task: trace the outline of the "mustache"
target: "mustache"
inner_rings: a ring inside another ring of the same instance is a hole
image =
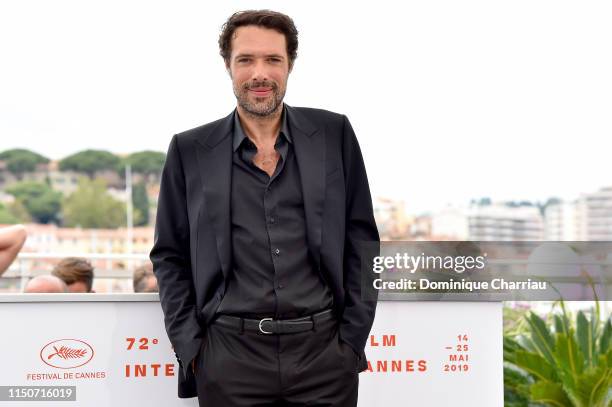
[[[248,90],[252,88],[265,87],[272,88],[272,90],[277,90],[278,86],[275,82],[265,81],[257,81],[259,82],[254,82],[248,83],[243,86],[243,89]]]

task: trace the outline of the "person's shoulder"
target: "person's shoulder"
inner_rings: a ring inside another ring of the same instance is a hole
[[[293,107],[296,116],[301,116],[301,123],[308,123],[311,129],[318,128],[324,128],[326,129],[325,133],[326,137],[332,139],[343,140],[346,132],[347,125],[350,126],[347,115],[325,109],[309,107]]]
[[[206,147],[206,143],[209,137],[219,131],[228,131],[229,120],[233,114],[233,110],[230,114],[224,117],[188,130],[185,130],[174,134],[170,143],[169,151],[174,148],[182,155],[191,155],[191,152],[195,151],[196,144]]]
[[[334,122],[343,122],[345,115],[325,109],[309,107],[291,107],[300,113],[309,118],[314,118],[318,120],[324,120]]]
[[[224,123],[227,119],[227,117],[224,117],[191,129],[185,130],[180,132],[175,135],[178,141],[183,142],[189,140],[200,140],[204,139],[207,135],[211,133],[218,127]]]

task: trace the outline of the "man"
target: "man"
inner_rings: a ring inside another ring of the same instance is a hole
[[[66,283],[59,278],[55,276],[51,275],[41,275],[35,277],[28,281],[24,289],[24,293],[65,293],[69,292]]]
[[[94,276],[94,269],[90,262],[83,258],[73,257],[66,257],[59,262],[53,269],[51,274],[61,279],[67,284],[69,292],[74,293],[89,293],[94,292],[92,288]]]
[[[149,261],[147,263],[138,267],[134,270],[133,277],[133,289],[135,293],[155,293],[159,291],[158,289],[157,282],[155,276],[153,272],[153,266]]]
[[[357,405],[358,373],[368,368],[364,348],[374,319],[376,300],[364,300],[370,274],[361,272],[360,242],[379,242],[365,168],[355,135],[346,116],[319,109],[291,107],[283,103],[287,81],[297,55],[297,31],[291,19],[285,14],[265,10],[234,13],[225,24],[219,39],[220,52],[233,85],[238,107],[227,117],[172,137],[161,179],[154,245],[150,255],[158,282],[167,332],[179,362],[179,397],[198,397],[201,406],[302,405],[353,406]]]

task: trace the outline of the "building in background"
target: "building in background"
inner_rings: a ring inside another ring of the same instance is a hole
[[[432,240],[469,240],[469,229],[468,208],[461,206],[449,206],[447,207],[435,212],[431,216],[431,232]]]
[[[504,203],[493,203],[489,204],[474,204],[469,207],[468,214],[469,240],[480,241],[532,241],[543,240],[544,236],[544,221],[539,207],[534,205],[526,204]]]
[[[581,241],[612,241],[612,187],[606,187],[594,192],[581,194],[576,200],[568,202],[559,202],[548,206],[545,211],[546,236],[548,240]]]
[[[59,227],[53,224],[27,224],[28,237],[22,251],[32,253],[59,253],[110,254],[127,253],[129,248],[127,228],[123,227],[114,229],[97,229],[67,228]],[[154,227],[149,226],[132,228],[132,253],[139,254],[148,254],[153,244]]]
[[[379,197],[374,199],[374,214],[381,240],[396,240],[409,239],[411,225],[414,221],[414,217],[407,214],[405,208],[405,202],[402,200],[395,200],[388,198]]]
[[[572,241],[577,240],[578,232],[578,223],[576,207],[576,202],[557,202],[557,203],[547,206],[544,213],[545,235],[545,239],[549,241]]]

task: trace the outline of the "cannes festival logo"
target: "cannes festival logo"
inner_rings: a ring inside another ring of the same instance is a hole
[[[82,366],[86,364],[93,358],[94,352],[93,348],[86,342],[76,339],[60,339],[49,343],[42,348],[40,352],[40,359],[46,364],[53,367],[63,369],[70,369]]]

